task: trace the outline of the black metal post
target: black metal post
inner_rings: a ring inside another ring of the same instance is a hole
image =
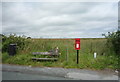
[[[77,50],[77,65],[79,62],[79,50]]]

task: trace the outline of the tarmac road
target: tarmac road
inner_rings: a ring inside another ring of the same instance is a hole
[[[35,80],[35,79],[38,80],[118,80],[118,75],[115,74],[115,72],[105,72],[107,71],[101,72],[95,71],[83,69],[69,69],[61,68],[45,67],[37,67],[25,66],[11,65],[7,64],[3,64],[3,65],[0,65],[1,66],[2,66],[3,78],[4,79],[10,79],[14,80],[15,79],[26,80],[24,79],[29,80],[29,79],[32,80],[30,79]]]
[[[71,79],[61,77],[49,76],[45,75],[47,76],[43,75],[31,74],[17,72],[13,72],[3,71],[2,74],[2,78],[3,76],[2,80],[69,80]]]

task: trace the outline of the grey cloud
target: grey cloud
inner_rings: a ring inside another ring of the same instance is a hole
[[[0,27],[2,27],[2,3],[0,1]],[[2,33],[2,28],[0,28],[0,33]]]
[[[3,10],[2,14],[3,20],[2,19],[3,25],[3,32],[5,33],[9,33],[13,32],[21,34],[19,33],[21,33],[25,34],[29,36],[36,37],[79,37],[101,37],[100,33],[111,31],[115,30],[117,26],[117,9],[116,4],[118,3],[92,3],[90,2],[84,3],[78,2],[80,3],[46,3],[42,2],[38,3],[33,2],[21,3],[13,3],[5,2],[7,3],[3,3]],[[89,35],[84,35],[87,33]],[[96,33],[96,35],[93,34]]]

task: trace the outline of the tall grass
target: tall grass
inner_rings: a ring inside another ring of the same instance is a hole
[[[23,65],[41,66],[57,67],[74,68],[81,68],[97,69],[101,69],[108,68],[117,69],[118,59],[115,55],[114,57],[114,52],[108,49],[105,45],[107,41],[105,40],[107,39],[81,39],[81,47],[79,55],[79,63],[77,66],[76,61],[76,50],[74,48],[74,43],[75,43],[74,39],[28,39],[30,40],[28,45],[26,46],[25,46],[24,50],[20,50],[14,57],[9,57],[7,53],[3,53],[3,59],[2,57],[3,63],[7,63]],[[58,61],[56,62],[41,62],[33,61],[30,59],[34,56],[30,53],[35,52],[44,52],[56,48],[54,47],[58,47],[60,52],[61,53]],[[97,54],[97,58],[95,59],[94,60],[93,53],[96,52]],[[68,53],[68,61],[66,61],[66,54]],[[68,48],[68,52],[67,51]]]

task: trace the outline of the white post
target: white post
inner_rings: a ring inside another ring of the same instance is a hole
[[[96,58],[97,54],[98,53],[94,52],[94,58]]]

